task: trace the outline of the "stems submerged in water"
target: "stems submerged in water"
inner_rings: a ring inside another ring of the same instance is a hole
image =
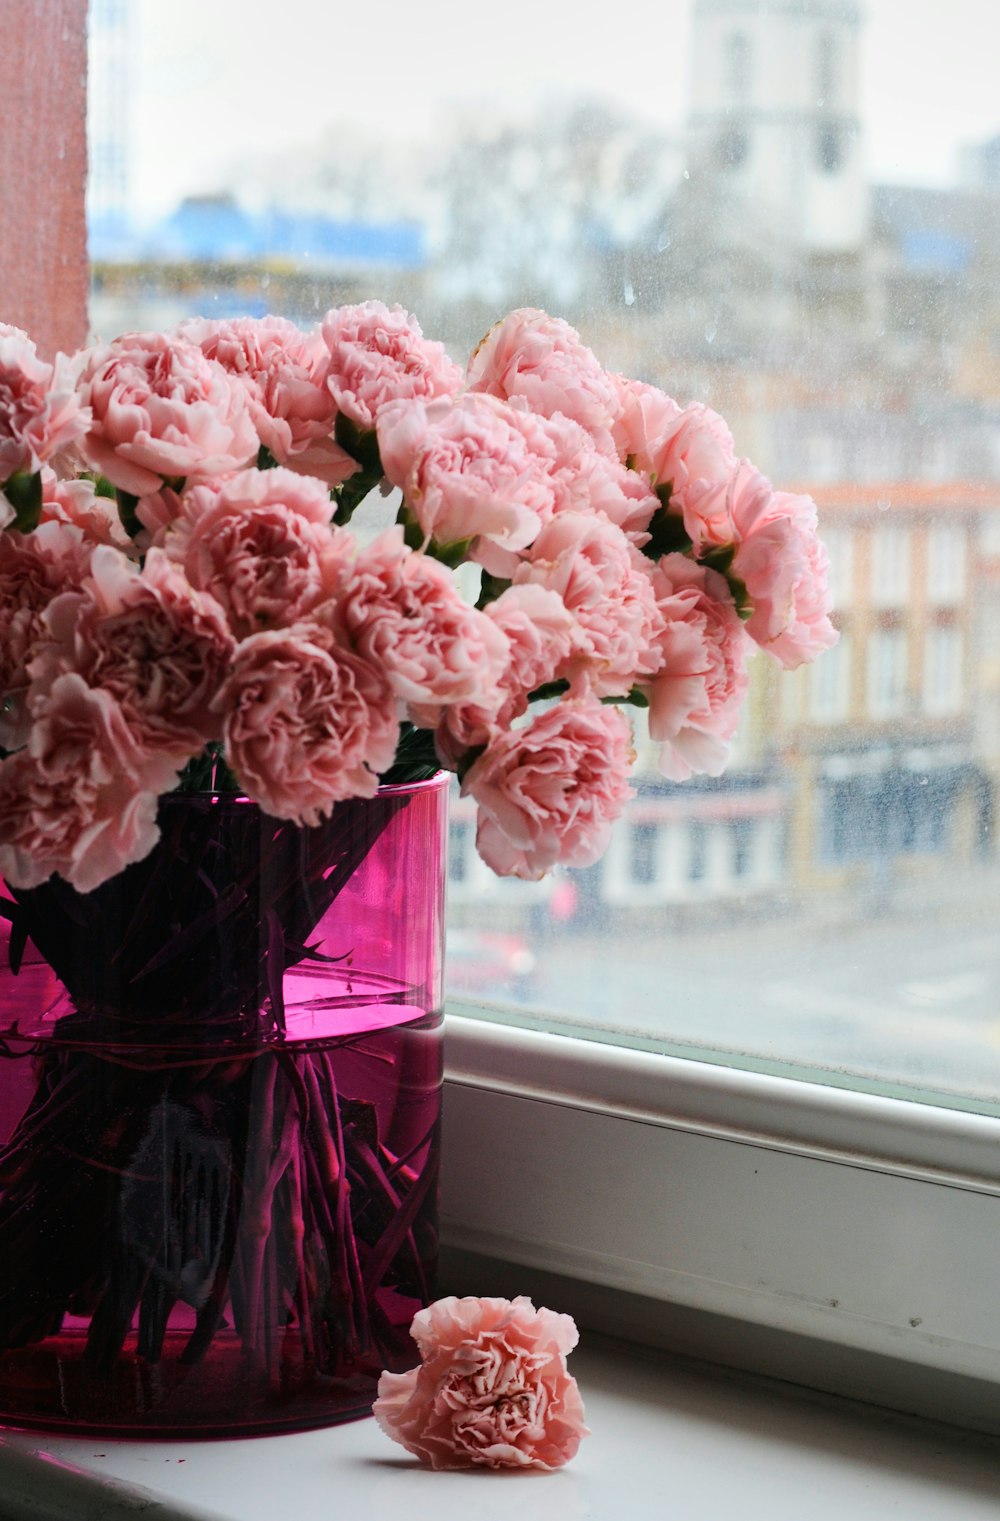
[[[345,809],[328,829],[303,831],[265,819],[251,805],[194,798],[164,815],[162,850],[94,893],[80,896],[55,880],[5,903],[62,982],[62,1018],[23,1028],[0,1008],[0,1098],[21,1117],[0,1153],[0,1417],[130,1429],[260,1429],[268,1424],[315,1424],[367,1408],[381,1370],[412,1365],[409,1320],[426,1299],[436,1251],[434,1217],[440,1065],[434,979],[418,985],[356,970],[353,944],[366,925],[355,908],[317,928],[406,802],[393,796]],[[365,905],[384,901],[393,870],[385,867]],[[22,988],[0,966],[0,991]]]

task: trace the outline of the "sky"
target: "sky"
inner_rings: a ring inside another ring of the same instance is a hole
[[[370,0],[348,5],[336,0],[131,0],[135,63],[129,72],[133,205],[149,214],[169,210],[186,191],[220,189],[234,163],[260,153],[309,148],[335,124],[392,137],[437,139],[456,104],[481,114],[563,93],[602,97],[668,131],[680,132],[693,95],[688,66],[690,0],[500,0]],[[874,182],[953,184],[958,147],[1000,132],[1000,93],[997,89],[1000,0],[863,0],[862,110],[869,175]]]

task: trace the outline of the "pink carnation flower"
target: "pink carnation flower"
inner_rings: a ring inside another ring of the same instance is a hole
[[[137,556],[138,552],[122,523],[115,502],[97,494],[94,483],[86,478],[62,480],[46,467],[42,472],[42,495],[41,523],[56,522],[77,528],[88,545],[105,544],[113,547],[129,557]]]
[[[507,643],[507,661],[499,682],[500,705],[477,697],[468,702],[448,707],[442,715],[435,740],[438,755],[443,764],[454,770],[469,749],[486,744],[494,728],[506,729],[527,710],[529,693],[555,679],[570,661],[575,647],[576,622],[558,593],[535,583],[528,583],[510,587],[484,609],[485,614],[502,633]]]
[[[537,584],[557,592],[576,622],[575,655],[557,674],[573,681],[583,676],[596,695],[625,695],[639,677],[652,673],[659,661],[654,649],[660,620],[649,578],[649,566],[612,523],[599,516],[568,512],[559,515],[543,528],[514,577],[514,585]]]
[[[136,503],[135,516],[145,532],[140,531],[135,541],[144,550],[152,546],[161,547],[166,530],[179,519],[183,510],[183,494],[169,486],[164,486],[158,491],[141,496]]]
[[[29,681],[27,666],[46,636],[43,616],[50,603],[63,593],[80,587],[89,570],[90,548],[79,529],[57,522],[45,523],[28,535],[15,531],[0,533],[0,748],[14,750],[27,742],[31,721],[25,704]]]
[[[32,888],[56,872],[80,893],[88,892],[149,853],[157,843],[157,795],[140,786],[141,759],[120,708],[110,692],[90,689],[80,676],[70,672],[56,679],[50,691],[44,716],[33,726],[30,747],[0,762],[0,873],[14,887]]]
[[[39,359],[34,343],[19,329],[0,322],[0,486],[18,472],[36,473],[44,463],[67,453],[86,430],[90,418],[75,390],[70,362],[59,354],[53,366]]]
[[[455,402],[443,401],[427,405],[417,401],[389,404],[379,417],[378,438],[383,467],[388,480],[399,488],[426,538],[442,546],[482,539],[505,550],[518,551],[531,544],[545,515],[551,515],[555,495],[545,462],[532,451],[517,418],[506,405],[492,398],[466,396]]]
[[[507,400],[521,397],[530,409],[548,418],[559,412],[582,426],[604,453],[615,454],[612,432],[622,415],[623,403],[620,385],[602,366],[571,325],[538,309],[524,308],[512,312],[487,333],[470,359],[467,377],[470,392],[483,392]]]
[[[811,497],[762,489],[763,478],[743,467],[732,488],[730,510],[737,546],[731,573],[745,584],[753,610],[746,626],[750,636],[788,670],[811,660],[836,643],[838,635],[830,619],[832,597],[828,583],[828,555],[818,536],[817,509]]]
[[[579,1340],[572,1317],[536,1307],[521,1295],[514,1300],[448,1297],[415,1315],[411,1329],[422,1359],[420,1366],[404,1374],[382,1373],[373,1412],[382,1431],[435,1470],[476,1467],[553,1470],[571,1460],[587,1430],[577,1383],[567,1370],[566,1357]]]
[[[651,520],[660,505],[645,474],[627,468],[592,449],[577,459],[573,467],[564,476],[570,506],[575,510],[589,509],[600,513],[621,529],[627,538],[639,549],[648,542],[650,537],[648,530]]]
[[[353,548],[353,537],[330,526],[333,507],[324,483],[280,468],[263,471],[249,469],[221,481],[189,488],[179,504],[178,515],[159,539],[168,558],[181,567],[191,586],[210,595],[224,608],[234,635],[239,639],[268,629],[286,627],[298,622],[332,594],[338,572]]]
[[[636,469],[629,469],[616,458],[598,449],[589,433],[578,423],[558,412],[547,418],[518,407],[512,409],[516,424],[522,431],[532,451],[545,461],[553,489],[552,511],[595,511],[613,521],[638,548],[648,541],[647,526],[660,504],[652,489],[648,476]]]
[[[525,582],[508,588],[485,608],[485,612],[506,637],[509,653],[503,684],[511,695],[527,694],[553,679],[572,655],[577,627],[576,621],[560,595],[550,588],[531,582]]]
[[[318,824],[341,798],[374,796],[379,774],[392,764],[398,737],[395,699],[387,680],[377,668],[337,645],[322,629],[307,623],[290,629],[253,635],[238,646],[229,678],[218,694],[214,705],[222,720],[225,756],[242,786],[269,815],[309,826]]]
[[[650,738],[661,744],[660,771],[671,780],[682,783],[696,773],[719,775],[724,767],[749,682],[747,661],[751,646],[724,577],[678,553],[663,556],[654,568],[651,580],[663,622],[659,642],[661,661],[659,672],[643,688],[650,701],[648,718]]]
[[[670,510],[680,515],[696,552],[726,542],[725,488],[738,464],[732,437],[721,416],[698,402],[681,409],[671,397],[654,387],[630,381],[626,387],[627,405],[620,447],[640,470],[647,472],[657,486],[670,486]]]
[[[160,791],[169,786],[188,759],[220,734],[220,722],[211,704],[230,667],[233,643],[222,608],[209,596],[194,589],[160,549],[151,550],[141,571],[112,548],[100,546],[93,551],[89,576],[81,592],[65,594],[50,604],[44,617],[50,638],[30,667],[32,683],[28,701],[36,717],[45,718],[55,683],[64,674],[77,672],[92,689],[110,692],[118,704],[142,759],[136,770],[144,790]]]
[[[456,395],[462,381],[461,369],[449,360],[441,344],[424,338],[417,320],[398,305],[389,308],[379,301],[368,301],[358,305],[338,308],[328,312],[322,323],[322,335],[328,354],[325,381],[338,410],[361,430],[374,429],[384,407],[393,400],[415,398],[426,400]]]
[[[119,488],[138,497],[159,490],[164,481],[195,478],[238,469],[250,463],[257,455],[259,443],[243,387],[192,343],[158,333],[128,334],[86,355],[80,382],[81,395],[92,411],[92,423],[80,446],[89,464]]]
[[[360,552],[340,583],[336,612],[337,623],[351,647],[372,664],[383,670],[399,699],[422,710],[411,715],[421,727],[435,728],[442,706],[471,699],[499,705],[498,682],[508,658],[507,638],[489,617],[464,602],[450,573],[441,563],[405,547],[402,527],[393,527]]]
[[[626,778],[634,758],[629,727],[622,713],[591,698],[575,701],[562,701],[535,716],[529,725],[496,735],[465,774],[461,793],[474,797],[479,807],[477,850],[497,875],[539,880],[553,865],[586,866],[597,860],[607,846],[612,824],[632,794]]]
[[[323,480],[329,486],[339,486],[359,469],[356,463],[333,439],[337,409],[326,383],[329,353],[318,329],[306,334],[287,319],[271,316],[262,319],[242,318],[228,322],[193,319],[182,324],[177,332],[245,384],[253,420],[261,441],[279,465]]]
[[[678,402],[654,385],[621,377],[619,381],[622,411],[617,434],[619,453],[622,460],[634,460],[639,468],[648,469],[660,443],[676,426],[683,410]]]

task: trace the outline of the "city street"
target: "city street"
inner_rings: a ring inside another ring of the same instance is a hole
[[[572,932],[531,944],[537,959],[532,977],[516,989],[462,988],[472,996],[517,1002],[564,1022],[607,1028],[676,1046],[722,1048],[769,1064],[789,1062],[1000,1100],[1000,933],[995,929],[1000,886],[972,883],[966,903],[934,904],[884,921],[837,927],[817,924],[802,916],[639,939]]]

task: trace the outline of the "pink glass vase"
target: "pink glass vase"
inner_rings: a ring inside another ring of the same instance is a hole
[[[161,841],[151,856],[86,896],[55,878],[30,892],[0,886],[0,1420],[10,1424],[149,1436],[252,1434],[326,1424],[367,1412],[382,1368],[401,1372],[417,1359],[407,1331],[413,1315],[431,1296],[435,1260],[447,774],[426,782],[382,788],[376,798],[338,804],[329,822],[308,831],[267,817],[245,799],[207,794],[164,798],[160,809]]]

